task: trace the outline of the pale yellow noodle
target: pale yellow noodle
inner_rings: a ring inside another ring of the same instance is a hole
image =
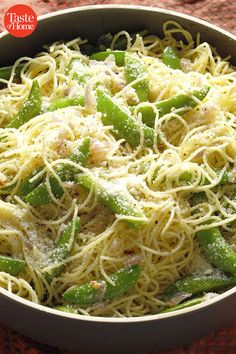
[[[127,50],[139,56],[147,67],[147,73],[127,86],[123,67],[116,67],[113,60],[93,64],[88,57],[80,53],[80,46],[88,42],[79,38],[66,43],[56,42],[45,47],[46,51],[39,53],[35,58],[23,57],[16,61],[13,71],[19,63],[25,63],[21,75],[22,83],[14,82],[13,72],[9,81],[0,80],[7,85],[0,92],[0,193],[0,252],[26,259],[27,269],[16,278],[0,271],[0,285],[9,291],[34,302],[50,306],[63,303],[62,293],[74,284],[82,284],[102,277],[113,285],[110,275],[120,268],[140,262],[142,271],[137,284],[127,294],[108,302],[85,307],[76,307],[79,314],[122,317],[140,316],[157,312],[165,306],[160,294],[168,284],[195,269],[194,262],[200,251],[194,236],[196,231],[208,228],[207,221],[211,220],[212,226],[220,226],[232,236],[227,238],[235,248],[236,215],[229,210],[229,206],[235,210],[236,202],[229,197],[233,189],[232,185],[217,187],[224,173],[236,160],[236,73],[227,60],[220,58],[208,43],[201,43],[198,35],[195,43],[191,34],[175,21],[168,21],[163,25],[164,39],[151,34],[144,38],[137,36],[133,44],[127,31],[122,31],[114,36],[111,45],[112,50],[120,36],[127,36]],[[115,98],[127,112],[133,85],[147,78],[150,88],[150,103],[138,103],[132,112],[139,125],[141,139],[138,147],[132,150],[123,139],[118,140],[112,134],[112,126],[103,126],[100,114],[90,102],[97,84],[103,84],[104,88],[112,91]],[[74,184],[62,181],[55,171],[64,162],[80,171],[108,181],[117,180],[137,202],[144,213],[143,222],[139,229],[132,229],[125,220],[137,220],[137,218],[114,214],[98,202],[95,187],[88,193]],[[34,78],[38,80],[45,108],[56,99],[85,95],[85,107],[70,107],[36,116],[18,129],[3,128],[13,119],[28,96]],[[49,261],[54,246],[68,222],[77,216],[81,217],[81,231],[77,236],[70,256],[59,264],[64,267],[64,271],[48,283],[44,273],[56,266]],[[41,165],[42,170],[32,177],[31,182],[46,174],[46,186],[53,203],[40,207],[32,207],[19,197],[15,195],[22,181]],[[154,103],[180,93],[186,93],[199,103],[198,108],[186,110],[184,117],[178,109],[161,117]],[[154,128],[154,149],[145,147],[140,110],[145,105],[151,106],[156,116]],[[83,167],[67,159],[73,150],[85,136],[90,136],[92,144],[89,167]],[[167,45],[175,47],[188,62],[190,69],[172,70],[161,61],[162,51]],[[72,58],[79,58],[88,66],[88,76],[84,85],[77,82],[67,70]],[[198,206],[190,206],[189,199],[192,193],[205,191],[209,200]],[[63,197],[59,200],[53,195],[49,181],[50,176],[55,176],[64,192]],[[212,87],[202,103],[193,95],[193,91],[205,85]],[[189,183],[180,179],[185,172],[191,175]],[[4,188],[12,188],[9,193]],[[158,143],[159,138],[162,142],[161,147]]]

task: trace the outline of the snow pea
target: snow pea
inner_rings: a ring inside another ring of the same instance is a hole
[[[45,110],[45,112],[51,112],[60,109],[72,106],[84,106],[84,97],[82,96],[79,97],[67,98],[60,99],[51,103]]]
[[[24,260],[19,259],[2,255],[0,255],[0,271],[8,273],[13,276],[17,275],[25,268],[26,264]]]
[[[31,182],[30,181],[33,177],[41,171],[42,171],[42,166],[41,168],[37,169],[30,174],[27,178],[22,181],[16,194],[18,196],[22,198],[23,198],[26,196],[36,188],[42,181],[44,177],[43,175],[39,176],[35,181]]]
[[[75,150],[72,153],[69,158],[69,160],[82,166],[85,166],[87,162],[89,156],[90,150],[90,139],[89,137],[85,137]],[[62,181],[69,181],[74,180],[76,173],[78,173],[78,168],[74,167],[69,164],[64,164],[58,169],[57,173],[60,177]]]
[[[185,94],[179,94],[165,100],[160,101],[154,104],[159,112],[159,118],[169,113],[174,109],[182,109],[182,111],[177,114],[181,114],[185,113],[187,108],[194,108],[199,104],[194,99],[189,96]],[[152,128],[155,122],[155,114],[153,108],[150,106],[144,106],[140,107],[139,111],[142,115],[142,121],[148,126]],[[209,86],[204,86],[198,90],[194,90],[193,95],[195,97],[202,101],[206,96],[210,88]]]
[[[77,81],[81,84],[85,83],[89,77],[90,78],[92,76],[91,73],[88,72],[88,67],[85,63],[81,58],[72,58],[72,59],[69,64],[65,71],[65,72],[68,76],[71,72],[72,74],[72,78]]]
[[[221,177],[220,185],[225,185],[232,182],[230,182],[229,171],[225,171],[223,174],[222,179]]]
[[[122,191],[118,190],[116,184],[112,182],[108,182],[101,179],[99,180],[84,174],[77,175],[77,184],[89,191],[92,187],[96,187],[96,194],[100,202],[116,214],[135,217],[144,217],[142,212],[134,202],[127,194]],[[126,221],[130,226],[137,227],[141,225],[144,222],[142,221],[126,220]]]
[[[207,258],[211,264],[215,266],[221,270],[230,273],[236,273],[236,253],[227,242],[220,232],[219,227],[210,227],[210,228],[198,231],[196,235],[202,250]],[[206,201],[206,195],[203,191],[199,193],[195,193],[191,199],[191,204],[196,205],[205,201]]]
[[[126,52],[125,51],[121,51],[115,50],[116,51],[106,50],[108,51],[99,52],[92,54],[90,57],[91,60],[102,61],[104,61],[108,56],[113,55],[115,59],[116,65],[119,66],[123,66],[125,61],[125,56]]]
[[[69,313],[78,314],[77,310],[70,306],[55,306],[54,309],[60,311],[66,312]]]
[[[192,178],[192,174],[187,171],[183,173],[182,173],[179,178],[180,181],[183,181],[188,183],[190,182]]]
[[[12,72],[13,66],[7,66],[5,67],[1,67],[0,70],[0,79],[9,80]],[[17,77],[21,77],[20,76],[23,66],[24,65],[20,64],[15,67],[15,74]]]
[[[190,200],[190,204],[193,206],[197,206],[196,205],[204,202],[208,200],[207,199],[205,192],[197,192],[199,193],[195,193],[191,196]]]
[[[114,273],[110,276],[111,280],[116,284],[114,286],[109,283],[105,280],[92,281],[79,286],[79,285],[72,286],[67,290],[63,293],[63,298],[70,303],[83,305],[87,305],[97,303],[103,301],[109,300],[122,294],[126,292],[135,285],[139,277],[140,273],[140,265],[135,265],[128,268],[121,269]]]
[[[82,71],[83,71],[86,66],[86,65],[81,58],[73,57],[75,58],[72,58],[69,64],[66,69],[66,73],[69,74],[71,72],[76,73]]]
[[[34,206],[43,205],[51,203],[52,201],[51,197],[48,192],[47,186],[45,182],[41,182],[40,184],[27,195],[25,197],[25,201],[30,204]],[[89,154],[90,148],[90,139],[86,136],[69,158],[69,160],[79,164],[83,166],[86,164]],[[64,164],[56,172],[62,181],[68,181],[73,180],[77,171],[74,167],[68,164]],[[64,193],[62,188],[59,183],[56,177],[52,176],[49,179],[51,190],[55,198],[59,199]]]
[[[80,230],[80,218],[78,217],[77,219],[73,220],[69,223],[59,239],[56,244],[51,257],[51,262],[53,266],[52,270],[48,271],[47,270],[46,276],[47,282],[51,282],[53,278],[57,276],[63,271],[64,267],[63,265],[59,266],[56,265],[66,259],[69,255],[71,251],[74,241],[76,234],[78,234]]]
[[[140,131],[138,123],[128,112],[119,106],[120,105],[106,93],[100,89],[96,89],[97,97],[97,110],[102,113],[102,121],[104,125],[112,125],[114,133],[118,138],[122,138],[132,147],[137,147],[140,143]],[[154,133],[153,129],[149,128],[145,124],[141,127],[143,128],[144,139],[146,146],[152,147],[154,139]]]
[[[189,297],[198,294],[211,291],[215,291],[227,287],[236,285],[236,276],[227,275],[223,274],[214,274],[212,275],[197,275],[187,276],[183,278],[168,286],[165,290],[162,295],[163,299],[169,299],[178,295],[182,293],[189,294]]]
[[[162,57],[163,63],[169,67],[173,69],[181,69],[180,60],[175,49],[171,47],[166,47],[163,52]]]
[[[236,253],[228,243],[222,235],[218,227],[213,227],[208,229],[198,231],[196,234],[202,250],[207,258],[211,264],[224,271],[230,273],[236,273]]]
[[[179,108],[187,109],[185,108],[189,107],[193,108],[196,107],[198,103],[194,99],[187,95],[183,94],[179,94],[170,98],[156,103],[156,107],[159,111],[160,116],[162,116],[171,112],[173,108],[176,109],[181,109]],[[203,86],[201,89],[193,91],[193,96],[199,99],[199,100],[203,100],[206,96],[209,91],[209,86]]]
[[[40,88],[37,80],[34,80],[32,84],[31,89],[29,95],[27,99],[23,104],[22,107],[18,113],[12,121],[8,124],[7,128],[18,128],[36,116],[40,114],[41,110],[42,100],[40,92]]]
[[[194,298],[179,304],[178,305],[167,308],[164,310],[159,313],[166,313],[170,312],[175,311],[186,308],[199,304],[202,302],[203,302],[203,297],[197,297],[199,298]]]
[[[52,201],[51,197],[49,194],[46,183],[42,182],[31,192],[27,195],[24,197],[25,201],[33,206],[45,205],[51,203]],[[49,182],[51,190],[51,191],[55,198],[57,199],[61,198],[64,192],[58,181],[56,177],[52,176],[49,178]]]
[[[190,182],[192,178],[192,174],[187,171],[182,174],[181,174],[179,179],[180,181],[184,181],[189,183]],[[221,181],[220,179],[219,185],[224,185],[228,183],[230,183],[229,178],[229,176],[228,171],[225,171],[222,176]],[[208,181],[207,181],[204,177],[204,185],[206,185],[210,182]]]
[[[130,53],[126,52],[125,57],[125,76],[128,84],[129,84],[141,77],[147,73],[147,69],[145,65],[142,60],[138,57],[133,55]],[[132,86],[135,90],[140,102],[147,101],[149,92],[149,87],[147,79],[142,79],[142,80],[132,85]]]

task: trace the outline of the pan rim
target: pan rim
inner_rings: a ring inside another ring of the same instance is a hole
[[[74,314],[56,310],[40,304],[35,303],[11,293],[4,288],[0,288],[0,296],[4,296],[17,303],[38,311],[44,312],[50,315],[56,315],[60,317],[65,318],[90,322],[117,323],[139,323],[166,319],[189,314],[203,309],[224,300],[225,298],[236,295],[236,285],[234,287],[211,299],[194,306],[179,310],[167,313],[147,315],[127,318],[115,318]],[[126,10],[131,11],[136,10],[143,12],[161,13],[191,21],[212,29],[214,31],[219,32],[230,38],[232,41],[236,41],[236,36],[228,31],[211,23],[193,16],[170,10],[157,7],[133,5],[89,5],[87,6],[82,6],[61,10],[38,16],[38,22],[66,14],[87,11],[85,12],[91,11],[115,10]],[[7,30],[0,33],[0,39],[10,35]]]

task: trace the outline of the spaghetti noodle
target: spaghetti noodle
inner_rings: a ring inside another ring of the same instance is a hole
[[[202,253],[195,234],[200,230],[219,225],[232,248],[236,248],[236,202],[234,197],[236,174],[235,166],[236,152],[236,75],[227,58],[223,60],[208,43],[200,43],[199,37],[195,45],[192,35],[174,21],[167,21],[163,27],[164,39],[151,34],[143,38],[138,34],[133,42],[128,33],[123,31],[114,36],[111,45],[111,51],[120,36],[127,36],[127,52],[140,59],[146,68],[146,73],[127,84],[124,66],[117,66],[113,54],[103,61],[91,60],[79,50],[87,42],[78,38],[66,43],[55,42],[34,58],[24,57],[16,61],[9,80],[0,80],[5,86],[0,91],[0,252],[25,260],[27,266],[17,277],[0,271],[0,285],[9,291],[27,299],[49,306],[66,304],[62,294],[70,287],[103,278],[112,284],[110,275],[119,269],[139,263],[141,267],[141,273],[137,282],[128,292],[111,300],[93,305],[75,307],[79,314],[106,316],[141,316],[160,311],[166,304],[161,295],[166,286],[186,274],[202,272],[209,274],[214,270]],[[111,181],[143,212],[138,216],[116,214],[100,201],[96,185],[88,191],[73,181],[62,180],[56,171],[63,163],[78,169],[79,173],[104,180],[104,189]],[[140,142],[135,148],[114,133],[112,125],[103,125],[102,114],[96,107],[96,91],[98,87],[108,93],[123,109],[136,120],[140,131]],[[57,242],[69,221],[74,220],[79,216],[81,220],[81,231],[76,235],[70,255],[58,263],[64,270],[49,282],[44,274],[54,267],[51,255]],[[42,112],[17,129],[6,127],[14,118],[29,95],[33,79],[38,81],[43,102]],[[17,194],[21,184],[33,171],[32,182],[44,176],[51,202],[45,205],[33,206]],[[177,108],[161,116],[155,103],[183,93],[196,101],[196,106],[183,112]],[[146,146],[140,109],[148,105],[155,113],[153,147]],[[67,158],[85,137],[90,137],[90,151],[87,165],[83,166]],[[175,70],[162,63],[162,52],[168,46],[176,49],[180,57],[181,70]],[[52,103],[62,98],[84,97],[84,105],[71,106],[51,111],[46,110]],[[147,79],[149,87],[149,102],[140,102],[135,90],[135,84]],[[204,191],[207,197],[201,208],[190,204],[191,194]],[[50,176],[55,177],[63,191],[62,198],[55,198],[50,183]],[[194,97],[193,92],[204,86],[210,87],[209,92],[203,100]],[[16,66],[23,63],[20,83],[13,80]],[[81,63],[76,72],[67,69],[76,57]],[[141,221],[138,228],[133,228],[125,220]],[[221,180],[226,171],[229,177],[228,183],[222,184]]]

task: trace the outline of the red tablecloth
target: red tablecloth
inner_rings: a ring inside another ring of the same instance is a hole
[[[33,7],[37,15],[75,6],[102,4],[132,4],[161,7],[193,15],[206,20],[236,34],[236,0],[181,0],[177,1],[173,0],[138,0],[134,1],[124,0],[100,0],[95,1],[91,0],[6,0],[0,0],[0,30],[3,30],[3,15],[9,7],[16,3],[22,3],[27,4]],[[227,327],[216,333],[212,333],[208,336],[203,338],[188,345],[170,351],[154,354],[236,354],[236,320]],[[66,351],[49,347],[35,342],[16,333],[0,325],[0,354],[77,354],[75,353],[70,353]]]
[[[5,12],[5,10],[15,3],[23,3],[32,6],[37,14],[38,15],[62,9],[85,5],[118,4],[132,4],[150,6],[154,6],[174,10],[195,16],[209,21],[236,34],[236,0],[96,0],[98,1],[90,0],[0,0],[0,30],[3,29],[3,22],[1,18]]]

